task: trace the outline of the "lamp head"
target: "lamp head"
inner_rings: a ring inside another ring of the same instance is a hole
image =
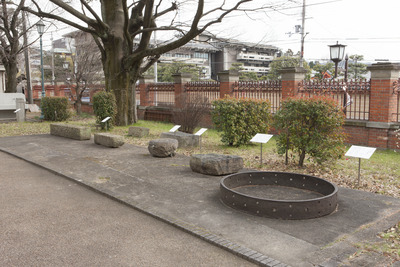
[[[43,32],[44,34],[45,25],[41,19],[40,21],[36,23],[37,30],[40,36],[42,36]]]
[[[333,45],[329,45],[330,49],[330,59],[334,62],[336,63],[342,61],[344,56],[345,48],[346,45],[339,44],[337,41],[337,44]]]

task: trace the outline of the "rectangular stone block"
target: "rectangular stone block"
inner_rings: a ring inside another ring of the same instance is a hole
[[[53,135],[72,139],[79,140],[90,140],[91,136],[91,131],[89,127],[73,125],[61,123],[53,123],[55,124],[50,124],[50,134]]]
[[[199,136],[193,135],[195,134],[190,134],[177,131],[179,132],[166,132],[161,134],[161,138],[165,138],[176,139],[178,142],[178,148],[183,147],[195,147],[199,145]]]
[[[148,136],[150,131],[149,128],[144,127],[132,126],[134,127],[129,127],[128,134],[128,135],[141,138],[141,137]]]
[[[107,147],[116,148],[123,145],[124,144],[124,140],[122,136],[110,134],[111,133],[95,133],[94,136],[94,142],[97,144],[102,145]]]

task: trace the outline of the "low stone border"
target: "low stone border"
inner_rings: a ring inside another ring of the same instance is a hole
[[[79,140],[90,140],[91,136],[91,131],[89,127],[74,125],[62,123],[52,123],[54,124],[50,124],[50,134],[53,135],[72,139]]]
[[[108,147],[115,148],[122,146],[124,144],[124,140],[122,136],[110,134],[111,133],[95,133],[94,136],[94,143]]]

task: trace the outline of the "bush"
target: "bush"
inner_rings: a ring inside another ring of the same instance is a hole
[[[115,118],[117,111],[116,101],[115,97],[113,93],[104,91],[100,91],[93,96],[93,110],[95,114],[96,118],[96,123],[100,124],[102,129],[105,129],[106,123],[102,123],[100,122],[106,118],[106,117],[110,117],[110,120],[107,121],[108,127],[106,128],[111,128],[114,124]]]
[[[268,101],[264,101],[251,99],[237,99],[229,97],[212,102],[215,108],[212,112],[212,118],[213,122],[216,126],[217,130],[222,131],[222,142],[228,145],[233,145],[237,146],[247,144],[256,133],[267,133],[271,117],[270,112],[270,104]]]
[[[287,150],[291,150],[299,155],[299,166],[303,166],[306,154],[310,156],[319,164],[330,159],[336,159],[341,157],[344,152],[344,147],[343,143],[345,138],[342,128],[344,121],[344,113],[333,100],[325,97],[315,97],[307,99],[295,99],[291,98],[283,101],[281,108],[274,116],[274,126],[279,134],[277,140],[278,154],[284,154]]]
[[[65,97],[43,97],[41,100],[41,108],[43,112],[44,118],[44,120],[53,121],[63,121],[68,119],[71,115],[69,111],[69,102],[67,98]]]
[[[172,112],[173,118],[173,122],[176,124],[181,125],[180,131],[192,134],[197,126],[199,125],[202,120],[204,115],[209,111],[208,98],[202,95],[196,95],[190,96],[186,93],[180,96],[180,101],[183,107],[174,109],[173,114]]]

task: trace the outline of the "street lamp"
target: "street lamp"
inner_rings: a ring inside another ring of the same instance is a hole
[[[345,49],[345,47],[346,45],[339,44],[337,41],[337,44],[333,45],[329,45],[330,49],[330,58],[335,64],[335,74],[334,78],[338,77],[337,76],[338,68],[338,63],[343,60]]]
[[[44,82],[44,78],[43,61],[42,42],[42,36],[44,32],[45,25],[41,19],[40,21],[36,23],[37,30],[40,36],[40,47],[41,65],[41,78],[42,94],[41,103],[42,105],[42,100],[45,96]],[[44,117],[43,110],[41,107],[41,114],[40,119],[43,119]]]

